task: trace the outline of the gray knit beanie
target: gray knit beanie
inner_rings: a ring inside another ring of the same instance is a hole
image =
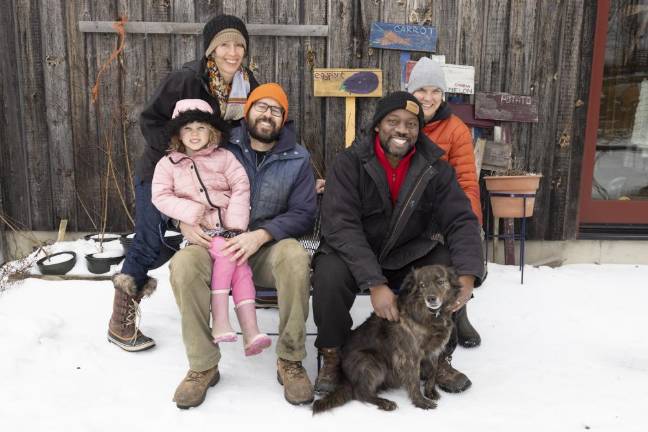
[[[439,88],[445,93],[447,88],[443,70],[441,64],[427,57],[423,57],[418,60],[411,72],[407,86],[407,92],[412,93],[426,86],[434,86]]]

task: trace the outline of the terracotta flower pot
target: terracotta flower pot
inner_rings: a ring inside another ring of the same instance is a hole
[[[490,193],[490,199],[493,215],[500,218],[511,218],[530,217],[533,215],[535,199],[535,194],[539,186],[539,182],[543,175],[537,174],[532,175],[510,176],[484,176],[486,187]],[[500,194],[531,194],[532,196],[526,198],[526,206],[524,206],[524,198],[520,197],[500,196],[494,196],[493,193]]]

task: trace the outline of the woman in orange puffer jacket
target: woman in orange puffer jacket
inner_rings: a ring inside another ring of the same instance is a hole
[[[453,114],[448,104],[443,99],[443,95],[446,89],[446,84],[444,74],[440,64],[426,57],[422,57],[413,68],[407,86],[407,90],[416,97],[423,107],[425,124],[421,131],[432,141],[445,151],[444,159],[455,169],[458,181],[470,201],[472,209],[481,224],[482,216],[479,187],[474,158],[472,136],[470,130],[457,116]],[[478,333],[469,322],[467,315],[466,306],[457,312],[457,326],[459,343],[465,347],[472,347],[477,346],[482,342]]]

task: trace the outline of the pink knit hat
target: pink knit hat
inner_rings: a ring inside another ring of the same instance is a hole
[[[201,99],[182,99],[177,102],[175,106],[173,111],[172,118],[175,119],[181,112],[193,110],[198,110],[213,114],[213,110],[209,104],[205,101]]]

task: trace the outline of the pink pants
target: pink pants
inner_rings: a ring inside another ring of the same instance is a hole
[[[226,240],[222,237],[217,236],[212,239],[209,250],[210,255],[213,260],[213,265],[211,285],[212,290],[232,289],[232,295],[235,305],[239,305],[242,301],[255,299],[255,287],[253,281],[251,269],[247,262],[241,265],[237,265],[236,261],[230,261],[230,256],[227,256],[222,253]]]

